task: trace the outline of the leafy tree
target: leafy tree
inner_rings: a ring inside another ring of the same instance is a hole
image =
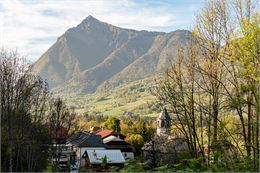
[[[143,137],[139,134],[132,134],[128,136],[127,136],[125,140],[127,142],[133,145],[137,151],[138,152],[140,152],[142,147],[143,147],[144,143]]]
[[[153,135],[154,131],[152,128],[153,127],[148,127],[146,121],[143,119],[142,119],[133,125],[135,126],[131,128],[134,128],[135,129],[135,133],[139,134],[143,137],[144,141],[145,142],[146,142],[150,141]]]
[[[120,120],[117,118],[115,117],[111,117],[105,121],[104,124],[103,124],[106,129],[110,129],[115,131],[119,133],[120,133],[121,130],[120,125]]]
[[[142,136],[144,140],[144,141],[148,141],[149,135],[148,137],[148,132],[145,121],[143,120],[141,120],[139,124],[138,130],[139,128],[139,134],[142,135]]]
[[[251,16],[253,17],[247,16],[242,16],[239,18],[240,24],[240,29],[236,38],[236,39],[231,42],[231,47],[232,55],[230,56],[230,60],[237,70],[233,73],[237,76],[237,83],[235,95],[232,100],[233,104],[232,106],[236,108],[240,117],[241,123],[243,126],[243,132],[244,140],[247,152],[247,156],[250,158],[253,151],[255,161],[258,154],[259,157],[259,150],[255,150],[257,148],[259,149],[259,140],[257,140],[259,137],[259,120],[260,112],[259,108],[260,100],[259,98],[260,94],[259,90],[260,72],[259,63],[260,65],[260,45],[259,47],[260,39],[260,27],[259,29],[260,21],[260,13],[257,13]],[[247,112],[247,129],[244,117],[242,112]],[[236,8],[240,9],[242,8],[239,4]]]

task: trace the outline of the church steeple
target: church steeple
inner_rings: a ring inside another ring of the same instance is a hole
[[[167,111],[165,107],[162,112],[159,115],[157,121],[157,135],[160,136],[165,136],[170,135],[170,130],[171,120],[170,116]]]

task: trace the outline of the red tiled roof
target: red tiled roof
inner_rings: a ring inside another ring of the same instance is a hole
[[[102,139],[103,139],[109,136],[121,136],[119,137],[124,139],[125,137],[125,136],[118,133],[112,130],[101,130],[97,132],[96,131],[96,135],[100,135]]]
[[[98,131],[96,134],[96,135],[100,135],[102,139],[112,135],[117,136],[118,136],[118,133],[112,130],[100,130],[102,131]]]

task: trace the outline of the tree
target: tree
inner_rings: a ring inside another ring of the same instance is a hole
[[[147,127],[145,120],[142,119],[140,120],[135,124],[134,123],[134,127],[131,128],[134,128],[135,132],[134,133],[140,134],[143,138],[145,142],[149,141],[151,138],[151,134],[149,133],[149,129]]]
[[[229,20],[228,7],[226,1],[221,1],[218,0],[214,1],[208,1],[197,18],[197,23],[195,29],[193,33],[200,50],[202,53],[201,57],[205,63],[197,65],[200,72],[201,79],[204,91],[207,95],[209,109],[208,113],[208,123],[210,124],[208,127],[208,141],[210,144],[218,141],[218,124],[219,114],[223,105],[222,99],[224,99],[223,91],[223,87],[222,83],[224,83],[226,73],[223,62],[226,54],[228,53],[228,49],[222,46],[227,44],[227,40],[230,36],[229,29],[226,24]],[[213,132],[211,130],[211,124],[212,122]]]
[[[114,117],[112,117],[108,118],[104,123],[104,126],[105,128],[113,130],[119,133],[120,133],[121,130],[120,125],[120,120],[118,118]]]
[[[126,137],[125,141],[133,145],[138,153],[140,152],[142,147],[143,147],[144,143],[143,137],[139,134],[131,134],[131,135]]]
[[[55,146],[54,157],[56,160],[56,164],[58,164],[61,156],[61,149],[60,144],[66,143],[65,142],[72,127],[73,126],[75,125],[76,116],[75,112],[69,110],[66,105],[61,99],[62,98],[54,98],[56,99],[52,99],[49,104],[49,127],[55,140]]]
[[[177,119],[178,123],[174,122],[177,131],[174,131],[175,135],[178,136],[180,135],[185,138],[188,143],[189,149],[192,156],[196,157],[200,150],[204,155],[202,147],[204,142],[199,141],[199,134],[197,130],[197,125],[201,123],[201,118],[198,117],[206,114],[199,107],[200,103],[200,99],[194,99],[201,97],[201,93],[199,85],[197,84],[198,78],[198,72],[194,69],[198,62],[197,61],[198,56],[197,47],[192,43],[190,43],[190,46],[185,48],[179,46],[178,49],[175,61],[165,72],[165,79],[158,81],[158,85],[153,92],[162,103],[163,105],[167,105],[169,108],[169,110],[173,112]],[[185,58],[185,54],[187,55],[187,59]]]
[[[181,136],[187,139],[191,153],[195,156],[200,153],[204,156],[203,148],[204,144],[208,144],[209,153],[221,153],[214,155],[214,162],[210,162],[211,154],[207,158],[209,168],[213,167],[218,164],[218,161],[224,154],[220,152],[222,147],[231,142],[240,153],[242,157],[241,162],[245,159],[249,160],[253,158],[254,170],[258,170],[259,144],[259,96],[260,56],[259,9],[257,9],[257,1],[249,0],[224,1],[220,0],[208,0],[198,15],[195,27],[192,33],[192,40],[188,47],[181,47],[171,67],[166,70],[165,78],[159,81],[154,93],[162,104],[168,106],[171,111],[175,114],[177,121],[174,125]],[[231,133],[230,128],[223,126],[223,121],[227,115],[232,117],[240,122],[235,125],[237,128],[236,132]]]
[[[256,161],[259,154],[259,134],[259,105],[260,103],[259,98],[259,94],[260,58],[260,27],[259,29],[260,21],[260,13],[253,13],[252,8],[253,5],[248,0],[248,8],[244,10],[240,0],[236,5],[239,15],[240,30],[236,36],[236,39],[231,42],[231,55],[229,59],[233,66],[233,75],[236,77],[234,83],[236,82],[235,91],[236,91],[234,95],[231,99],[233,104],[231,105],[238,110],[237,111],[240,117],[241,123],[243,126],[243,133],[244,141],[247,153],[247,157],[251,158],[252,150],[256,166]],[[245,112],[247,115],[247,124],[244,116]],[[247,11],[245,16],[241,11]]]
[[[47,85],[41,78],[32,74],[30,66],[26,62],[16,51],[9,51],[2,49],[0,52],[0,104],[1,126],[1,171],[42,171],[46,165],[48,155],[46,154],[48,149],[44,146],[50,143],[50,136],[47,129],[44,125],[46,108],[45,110],[46,102],[49,96],[48,92]],[[44,154],[39,156],[39,152]]]

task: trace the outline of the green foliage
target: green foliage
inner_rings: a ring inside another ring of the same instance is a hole
[[[148,140],[149,135],[148,137],[148,132],[146,124],[144,120],[143,119],[140,123],[139,127],[137,128],[140,129],[139,132],[140,136],[141,134],[142,136],[144,140],[144,141],[148,141],[149,139]]]
[[[204,172],[208,170],[204,160],[203,159],[203,158],[198,157],[200,158],[196,158],[185,160],[184,160],[180,163],[173,166],[170,166],[166,164],[162,166],[151,169],[151,168],[146,166],[141,163],[140,164],[140,160],[133,160],[127,163],[127,164],[124,168],[119,171],[122,172]]]
[[[125,141],[133,145],[137,151],[137,152],[141,152],[140,151],[144,144],[144,141],[143,137],[139,134],[131,134],[131,135],[126,137]]]
[[[114,117],[111,117],[104,122],[104,126],[106,129],[110,129],[116,131],[116,132],[120,132],[121,130],[120,124],[120,120],[118,118]]]
[[[152,127],[151,126],[147,126],[147,122],[146,121],[148,120],[142,119],[138,121],[133,125],[132,129],[133,127],[133,132],[137,134],[140,134],[143,138],[144,142],[146,142],[150,141],[154,133],[154,131]]]
[[[106,154],[105,156],[101,158],[101,165],[103,169],[106,169],[108,162]]]
[[[205,158],[200,157],[199,158],[195,158],[191,159],[188,160],[188,165],[187,167],[192,170],[196,172],[199,172],[207,170],[207,166],[204,160],[203,159]]]
[[[252,159],[248,157],[247,157],[243,159],[240,159],[236,160],[236,161],[233,167],[234,167],[234,172],[258,172],[259,170],[259,165],[260,161],[259,158],[255,160]],[[258,163],[258,167],[256,166]],[[254,164],[255,163],[257,164]]]
[[[46,168],[43,172],[46,173],[50,173],[54,171],[53,169],[53,165],[52,164],[48,164]]]
[[[94,171],[90,169],[85,167],[80,167],[79,170],[79,172],[92,172]]]
[[[69,106],[75,107],[75,111],[82,114],[87,111],[89,115],[105,115],[109,116],[118,115],[123,115],[127,112],[131,112],[136,115],[147,116],[153,116],[157,115],[158,108],[156,107],[154,102],[155,98],[149,91],[149,87],[148,84],[153,82],[153,78],[148,78],[148,79],[136,81],[124,84],[110,90],[106,92],[99,91],[95,93],[91,94],[84,95],[63,93],[55,93],[56,97],[61,97],[66,103]]]
[[[201,157],[197,157],[199,158],[185,159],[181,160],[181,162],[177,164],[173,165],[175,166],[170,166],[166,165],[158,167],[153,169],[155,171],[172,172],[202,172],[207,171],[207,166],[203,158]]]
[[[212,165],[211,166],[212,171],[215,172],[222,172],[226,170],[230,170],[228,168],[227,162],[228,163],[225,159],[223,155],[221,150],[219,148],[218,150],[214,150],[213,155],[214,161]]]
[[[173,168],[167,165],[162,166],[158,167],[157,167],[152,170],[155,171],[164,172],[175,171]]]
[[[259,26],[260,22],[260,14],[258,13],[257,13],[253,16],[251,21],[241,19],[241,25],[240,32],[238,33],[241,38],[242,35],[242,38],[234,40],[232,43],[233,48],[232,51],[231,61],[232,61],[238,65],[240,65],[240,74],[246,78],[252,79],[256,81],[259,81],[260,74],[260,70],[256,63],[258,61],[259,51],[260,30]]]
[[[209,168],[206,163],[206,162],[203,157],[197,157],[199,158],[185,159],[181,160],[181,162],[172,166],[170,166],[166,164],[162,166],[154,168],[151,168],[144,165],[139,161],[141,160],[132,160],[127,162],[126,166],[122,169],[121,168],[120,172],[222,172],[226,171],[235,172],[257,172],[258,170],[254,167],[253,160],[252,160],[248,158],[235,160],[237,161],[234,164],[230,165],[225,165],[225,160],[220,161],[217,163],[213,163]],[[220,154],[215,152],[215,156],[220,156]]]
[[[146,167],[141,163],[140,164],[140,160],[131,160],[127,162],[125,167],[118,172],[143,172],[148,171],[144,168]]]

